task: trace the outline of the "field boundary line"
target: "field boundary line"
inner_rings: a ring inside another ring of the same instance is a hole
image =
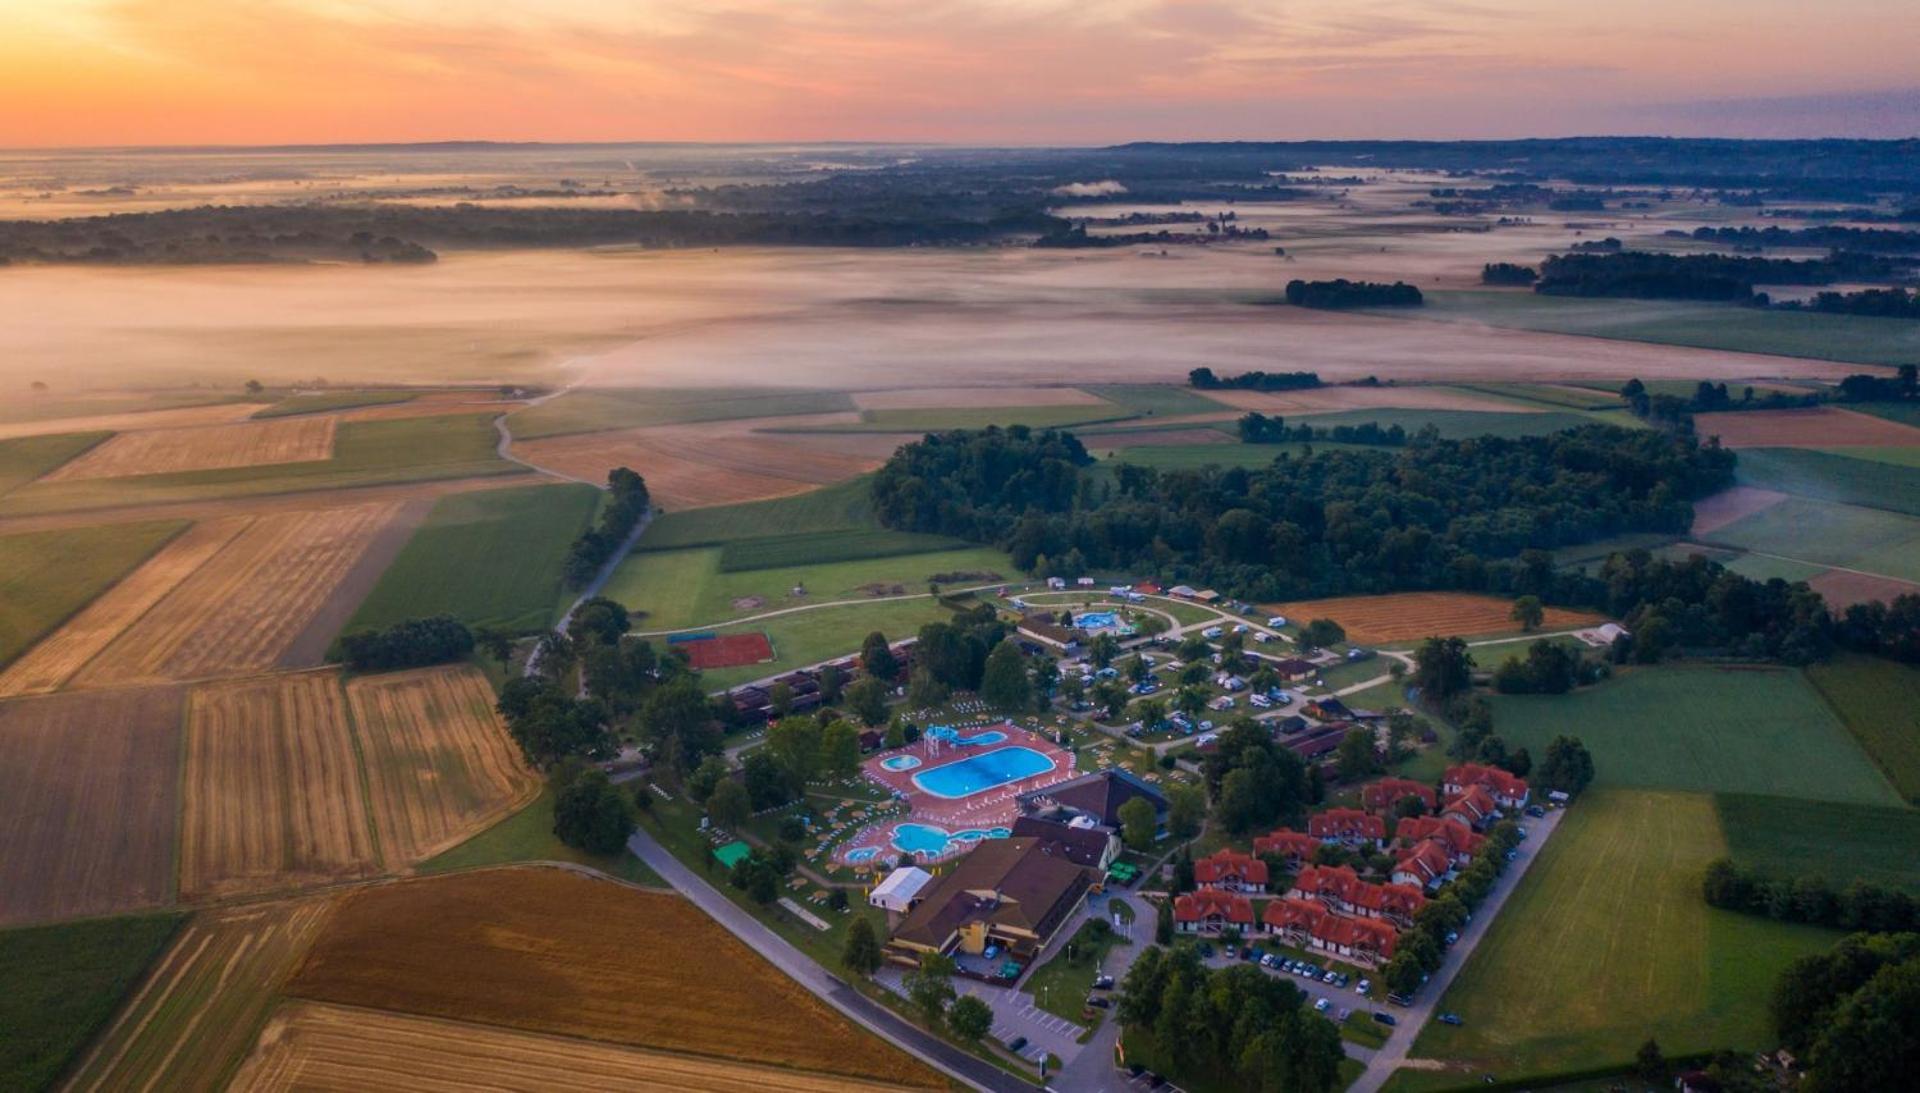
[[[384,842],[371,790],[366,750],[362,737],[362,728],[355,713],[344,672],[335,672],[335,682],[356,764],[356,780],[366,817],[375,860],[380,869],[388,868]]]

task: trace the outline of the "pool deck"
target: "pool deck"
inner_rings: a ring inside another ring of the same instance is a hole
[[[993,730],[1004,732],[1007,739],[990,745],[972,746],[946,744],[934,745],[926,740],[876,754],[862,763],[862,773],[870,781],[905,798],[911,811],[908,817],[890,820],[862,830],[843,844],[836,855],[844,861],[847,852],[871,846],[882,849],[878,859],[885,862],[899,855],[891,842],[893,829],[901,823],[933,824],[951,831],[1011,826],[1018,813],[1016,798],[1024,792],[1075,777],[1074,756],[1045,737],[1006,722],[961,728],[962,736]],[[923,791],[913,782],[914,777],[947,765],[1009,747],[1021,747],[1039,752],[1053,761],[1053,769],[961,798],[941,798]],[[923,761],[911,770],[889,771],[882,764],[888,758],[912,754]],[[942,859],[954,857],[977,844],[956,842]]]

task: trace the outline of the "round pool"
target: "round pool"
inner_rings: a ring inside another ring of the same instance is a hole
[[[867,863],[877,857],[880,852],[879,848],[873,847],[864,847],[847,851],[844,856],[844,860],[851,864]]]
[[[893,772],[901,772],[914,769],[922,764],[922,760],[916,756],[908,755],[898,755],[881,760],[880,765],[883,769]]]

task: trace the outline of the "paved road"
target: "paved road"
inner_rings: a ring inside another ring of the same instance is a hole
[[[1440,968],[1420,991],[1411,1007],[1395,1011],[1399,1024],[1384,1047],[1372,1057],[1360,1078],[1349,1088],[1348,1093],[1375,1093],[1395,1070],[1406,1063],[1412,1043],[1425,1023],[1432,1017],[1447,988],[1499,914],[1509,895],[1513,892],[1565,814],[1563,810],[1550,810],[1545,818],[1519,817],[1521,825],[1528,829],[1530,837],[1516,848],[1518,854],[1477,911],[1458,941],[1447,953]]]
[[[828,974],[821,966],[742,909],[674,857],[643,829],[629,839],[629,849],[676,889],[740,939],[803,986],[863,1026],[970,1087],[1000,1093],[1031,1093],[1032,1087],[1000,1069],[959,1050],[920,1029]]]
[[[590,583],[568,607],[553,629],[567,635],[573,613],[586,601],[599,595],[614,572],[653,521],[656,510],[649,508],[639,518],[626,538],[602,566]],[[537,641],[523,667],[523,674],[530,676],[537,674],[542,645]],[[583,673],[580,686],[581,694],[585,695],[586,685]]]

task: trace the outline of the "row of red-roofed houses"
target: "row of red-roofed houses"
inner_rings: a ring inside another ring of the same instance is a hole
[[[1175,898],[1175,928],[1182,933],[1216,935],[1233,928],[1243,936],[1275,935],[1300,948],[1314,948],[1358,963],[1369,964],[1390,959],[1400,929],[1410,925],[1426,897],[1417,887],[1362,881],[1350,867],[1304,867],[1296,877],[1292,888],[1281,898],[1269,902],[1257,919],[1249,893],[1253,876],[1265,879],[1266,864],[1254,857],[1229,850],[1195,862],[1196,882],[1206,886]]]

